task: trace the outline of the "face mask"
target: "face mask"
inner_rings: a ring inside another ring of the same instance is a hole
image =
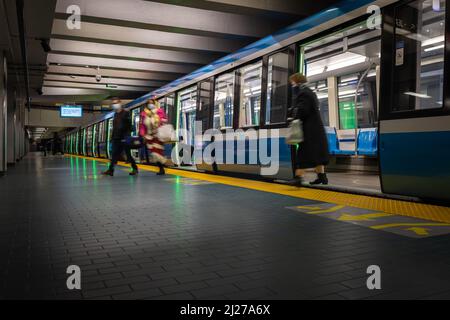
[[[117,104],[113,104],[112,106],[113,110],[117,111],[121,109],[121,104],[115,103]]]
[[[147,108],[148,106],[148,110],[149,109],[153,111],[156,107],[154,104],[148,104]]]

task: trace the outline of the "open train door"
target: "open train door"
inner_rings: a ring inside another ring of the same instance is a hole
[[[380,121],[379,128],[380,133],[379,146],[382,191],[387,193],[421,197],[422,198],[450,200],[450,124],[450,101],[448,77],[449,71],[449,27],[445,17],[449,15],[448,2],[441,0],[417,0],[400,2],[385,8],[383,14]]]

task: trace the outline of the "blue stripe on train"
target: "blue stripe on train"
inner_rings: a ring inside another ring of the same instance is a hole
[[[444,174],[450,175],[450,131],[445,131],[441,132],[425,132],[403,133],[393,133],[381,134],[380,139],[380,144],[381,168],[383,173],[390,174],[404,174],[420,176],[440,176]]]
[[[390,134],[380,134],[380,163],[382,179],[383,191],[387,193],[408,195],[424,198],[445,199],[450,200],[450,131],[445,131],[441,132],[388,133]]]

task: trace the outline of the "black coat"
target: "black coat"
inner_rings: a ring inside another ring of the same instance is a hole
[[[300,119],[303,123],[304,141],[299,144],[296,160],[296,168],[300,169],[313,168],[319,165],[327,165],[329,162],[328,144],[324,126],[319,111],[319,103],[316,95],[311,89],[304,85],[299,86],[301,87],[293,87],[293,102],[292,107],[290,110],[290,118]]]
[[[123,110],[114,114],[113,125],[112,139],[115,140],[122,140],[131,135],[131,119],[130,112],[126,110]]]

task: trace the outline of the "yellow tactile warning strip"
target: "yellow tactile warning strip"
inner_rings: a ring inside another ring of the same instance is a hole
[[[435,205],[366,196],[319,189],[305,188],[300,188],[284,185],[266,182],[214,175],[209,174],[176,169],[166,169],[166,174],[206,181],[238,187],[306,199],[346,206],[359,208],[412,217],[439,222],[450,223],[450,207],[439,206]],[[158,171],[157,167],[145,165],[137,165],[142,170],[156,172]],[[66,155],[68,156],[77,157],[89,160],[95,160],[101,162],[110,162],[106,159],[95,158],[73,155]],[[129,167],[129,165],[119,161],[119,165]]]
[[[333,204],[333,203],[320,202],[312,205],[304,205],[292,207],[287,207],[287,209],[293,210],[304,214],[313,215],[338,221],[349,223],[376,230],[380,230],[412,238],[423,238],[450,234],[450,223],[432,222],[414,217],[395,214],[353,207]]]

